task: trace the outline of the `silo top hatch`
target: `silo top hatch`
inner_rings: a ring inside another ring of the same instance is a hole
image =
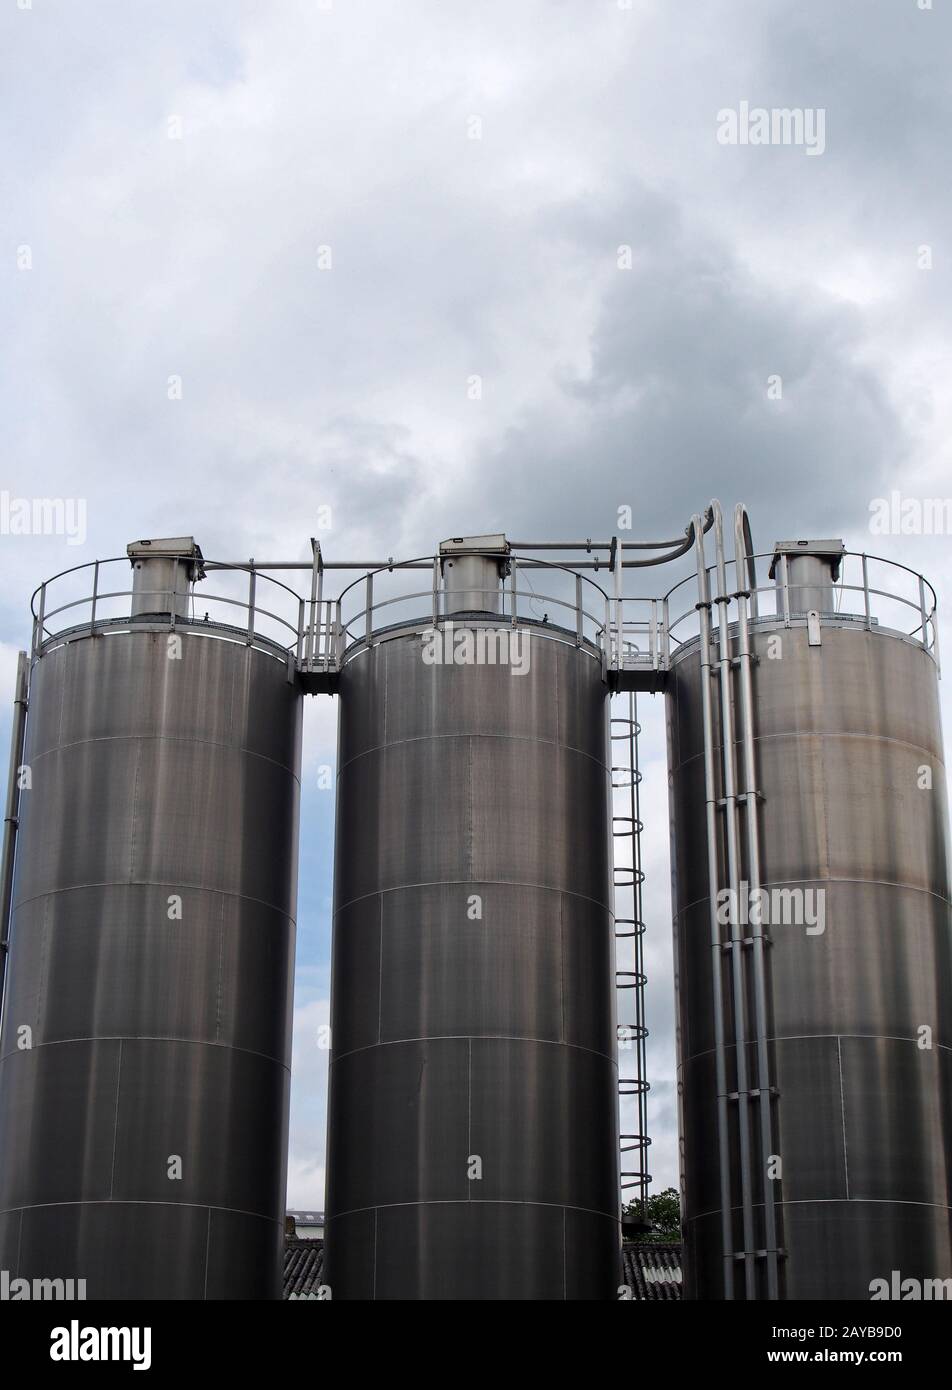
[[[774,579],[777,591],[778,612],[806,613],[813,612],[833,614],[836,608],[834,586],[839,577],[841,563],[846,552],[843,539],[804,539],[776,541],[768,575]]]
[[[510,551],[510,546],[503,532],[482,535],[451,538],[440,543],[440,555],[449,555],[463,553],[495,554],[508,555]]]
[[[509,572],[510,544],[502,532],[475,536],[451,538],[440,543],[440,564],[446,598],[446,615],[468,612],[500,613],[500,583]]]
[[[802,540],[779,540],[775,542],[773,554],[769,570],[769,578],[775,578],[782,554],[788,556],[788,564],[794,556],[807,556],[825,561],[832,569],[832,577],[835,581],[839,576],[840,563],[845,552],[845,545],[842,539],[804,539]]]
[[[192,580],[203,578],[203,555],[200,547],[192,536],[149,539],[142,539],[128,544],[126,550],[131,562],[135,563],[136,559],[141,558],[159,557],[167,559],[177,559],[190,562],[194,572],[189,575]]]
[[[128,544],[127,553],[134,572],[133,583],[132,616],[173,613],[181,617],[187,616],[190,586],[205,576],[202,551],[193,536],[141,540]]]

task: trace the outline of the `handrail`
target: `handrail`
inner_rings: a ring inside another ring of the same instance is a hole
[[[297,600],[302,596],[282,581],[265,572],[268,567],[251,563],[232,562],[226,563],[207,560],[202,562],[207,570],[224,573],[231,572],[254,573],[266,579],[271,583],[283,589]],[[35,601],[42,591],[58,580],[86,569],[97,569],[108,564],[119,563],[130,565],[129,555],[122,555],[100,559],[67,568],[47,578],[31,594],[31,614],[36,617]],[[116,596],[131,594],[132,590],[121,590],[116,592]],[[100,598],[110,596],[99,593]]]
[[[131,564],[127,555],[72,566],[43,581],[32,593],[30,605],[34,629],[32,649],[33,659],[41,657],[49,645],[80,634],[91,635],[129,626],[152,626],[166,612],[132,614],[133,601],[168,595],[168,589],[102,588],[100,576],[106,564]],[[177,597],[213,610],[217,604],[248,615],[239,627],[206,611],[205,620],[168,613],[169,627],[200,628],[207,633],[216,633],[235,640],[243,633],[246,644],[263,643],[289,661],[289,673],[300,647],[304,628],[300,595],[283,581],[261,571],[253,562],[225,566],[212,562],[216,572],[228,571],[248,575],[248,590],[246,598],[212,589],[182,591]],[[293,600],[293,610],[283,614],[274,606],[264,606],[258,599],[257,583],[260,579]],[[69,597],[57,593],[64,582],[86,571],[91,571],[91,589]],[[64,622],[63,615],[86,609],[89,615]],[[278,634],[291,634],[291,642]],[[56,606],[49,607],[51,592]],[[128,599],[128,605],[116,603]]]
[[[573,636],[577,647],[587,643],[604,654],[609,664],[613,664],[607,641],[610,625],[610,597],[600,583],[569,565],[512,553],[504,557],[510,568],[510,581],[495,588],[473,589],[491,599],[484,611],[512,625],[530,624],[534,628],[549,627],[553,636]],[[334,635],[323,633],[329,649],[337,641],[339,660],[364,648],[389,627],[377,621],[386,609],[396,609],[426,602],[427,613],[407,614],[406,623],[451,621],[454,613],[447,611],[447,597],[439,582],[440,555],[427,559],[433,573],[432,584],[425,589],[412,589],[379,599],[375,592],[374,579],[386,572],[422,565],[420,559],[382,565],[350,581],[338,595],[336,625]],[[519,573],[540,568],[571,579],[575,597],[519,585]],[[327,652],[316,649],[313,637],[308,645],[311,669],[326,669]],[[344,614],[345,601],[364,588],[364,604]],[[548,610],[544,617],[530,610],[541,605],[557,610],[550,624]],[[638,629],[656,638],[646,619]],[[582,596],[592,591],[594,596],[588,604]]]
[[[451,616],[440,580],[441,555],[383,562],[351,579],[334,599],[325,598],[323,564],[318,546],[310,573],[310,598],[273,575],[262,563],[204,561],[208,574],[230,573],[248,575],[247,597],[201,588],[189,592],[191,602],[223,605],[247,612],[246,641],[272,641],[299,670],[333,672],[347,656],[377,638],[388,614],[418,603],[426,612],[407,614],[408,625],[429,616],[434,623]],[[684,589],[699,579],[687,575],[659,596],[624,596],[623,574],[630,569],[666,562],[673,554],[636,561],[623,557],[620,540],[603,566],[606,586],[570,563],[513,552],[506,556],[510,578],[492,593],[487,608],[512,625],[548,625],[533,608],[554,609],[551,636],[573,635],[576,647],[590,644],[601,654],[604,670],[617,671],[667,671],[673,651],[698,638],[696,601],[670,616]],[[888,603],[917,615],[914,624],[901,619],[888,629],[923,646],[939,665],[937,595],[931,583],[908,565],[864,553],[845,552],[841,578],[835,586],[837,618],[873,625],[885,622]],[[781,585],[757,582],[757,560],[773,558],[769,552],[754,553],[746,509],[738,508],[734,517],[734,554],[729,562],[724,555],[723,521],[717,509],[710,507],[690,521],[684,541],[695,548],[713,526],[718,549],[714,565],[701,558],[707,584],[726,592],[728,563],[734,567],[736,594],[743,596],[751,625],[782,618],[786,626],[799,619],[782,584],[787,566],[780,564]],[[132,589],[101,588],[101,572],[107,564],[130,564],[127,555],[70,566],[44,581],[31,595],[35,654],[61,632],[53,620],[88,606],[88,633],[113,628],[122,617],[103,609],[134,593]],[[428,586],[392,594],[373,585],[376,577],[402,570],[432,572]],[[571,582],[563,593],[533,588],[527,574],[540,569]],[[60,594],[62,583],[91,569],[92,590],[77,597]],[[255,590],[259,577],[283,597],[280,605],[262,606]],[[907,594],[884,587],[883,575],[893,571],[912,580]],[[773,611],[760,612],[759,595],[773,594]],[[628,551],[648,548],[639,542],[625,542]],[[207,630],[229,626],[209,620]]]
[[[831,616],[865,621],[869,625],[879,621],[870,601],[875,598],[912,610],[919,620],[913,626],[899,629],[890,626],[889,631],[899,631],[901,636],[912,639],[922,632],[919,644],[938,661],[937,595],[933,586],[922,574],[899,562],[862,552],[847,551],[842,557],[843,578],[835,585],[840,605],[833,615],[823,614],[820,621]],[[748,581],[746,585],[738,578],[738,592],[742,591],[750,598],[752,611],[759,594],[773,595],[778,605],[783,602],[783,586],[774,583],[756,584],[755,562],[759,559],[773,559],[772,551],[747,555]],[[912,578],[921,592],[915,597],[880,587],[869,571],[871,566],[880,566],[887,570],[896,570]],[[676,648],[697,639],[697,631],[680,637],[678,629],[693,618],[697,610],[694,604],[685,607],[666,623],[666,634]],[[697,577],[688,575],[670,588],[661,600],[669,606],[679,591],[696,582]],[[859,562],[863,583],[846,583],[847,561]],[[757,623],[787,616],[778,606],[775,611],[766,613],[751,611],[751,621]],[[861,594],[863,601],[854,608],[843,608],[843,594]],[[736,552],[733,563],[737,569],[744,564],[744,555]],[[709,579],[715,575],[717,564],[704,566]]]

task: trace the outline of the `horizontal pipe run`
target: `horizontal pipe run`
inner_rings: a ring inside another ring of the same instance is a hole
[[[514,550],[611,550],[611,542],[530,542],[513,540],[509,543]],[[624,545],[626,549],[646,550],[667,549],[683,545],[685,536],[671,539],[638,542],[625,539]]]

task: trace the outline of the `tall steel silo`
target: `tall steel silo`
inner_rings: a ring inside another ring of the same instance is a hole
[[[302,703],[280,649],[248,632],[188,620],[186,597],[202,566],[199,548],[182,540],[129,547],[134,569],[133,617],[123,622],[95,621],[39,646],[32,668],[25,756],[33,787],[23,793],[0,1061],[0,1266],[20,1278],[84,1278],[89,1298],[278,1298],[284,1214]]]
[[[391,628],[360,644],[341,670],[332,982],[332,1046],[329,1107],[326,1276],[334,1298],[611,1298],[619,1281],[618,1141],[607,698],[598,651],[549,625],[519,626],[530,658],[527,672],[515,674],[509,620],[499,615],[500,572],[506,569],[505,547],[481,538],[443,546],[443,582],[442,661],[425,660],[427,623]],[[497,663],[456,664],[446,654],[453,640],[498,640]]]
[[[680,647],[673,659],[668,693],[687,1292],[697,1298],[870,1299],[874,1280],[900,1276],[921,1281],[952,1278],[952,962],[946,789],[931,620],[921,587],[921,614],[904,633],[877,623],[868,581],[852,613],[838,612],[833,590],[843,548],[839,542],[778,543],[770,570],[778,582],[777,612],[747,623],[750,581],[740,573],[729,594],[742,604],[737,623],[724,621],[723,574],[706,599],[721,610],[720,635],[711,634],[711,610],[701,595],[701,635]],[[712,909],[711,883],[768,891],[765,910],[720,926]]]

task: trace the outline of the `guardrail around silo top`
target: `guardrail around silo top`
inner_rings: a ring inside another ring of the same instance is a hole
[[[819,614],[820,625],[834,623],[891,633],[923,647],[939,666],[939,644],[936,595],[932,586],[922,575],[900,563],[860,552],[846,552],[841,558],[840,578],[834,583],[835,610]],[[789,582],[785,555],[778,557],[780,583],[771,580],[750,590],[751,626],[754,631],[759,624],[805,625],[808,618],[791,603],[791,593],[800,587]],[[671,588],[661,601],[665,607],[664,629],[669,659],[698,636],[697,577],[693,573]],[[717,571],[714,565],[707,568],[712,594],[716,591]],[[754,561],[774,561],[773,551],[753,556]],[[735,567],[732,559],[727,566],[728,574],[733,578]]]
[[[461,615],[447,610],[447,595],[442,586],[439,556],[394,563],[362,574],[333,598],[323,596],[324,572],[314,571],[309,599],[252,562],[245,565],[205,561],[206,579],[188,587],[188,616],[132,615],[133,593],[127,555],[75,566],[46,580],[32,595],[34,661],[59,642],[94,633],[149,628],[181,628],[262,647],[286,660],[290,671],[333,674],[351,657],[397,629],[442,624]],[[697,636],[696,577],[690,574],[661,597],[622,597],[571,566],[513,555],[502,587],[487,592],[487,620],[522,627],[598,652],[607,673],[666,672],[676,651]],[[935,591],[924,577],[898,562],[848,551],[835,587],[837,610],[820,618],[886,630],[922,645],[939,664]],[[806,620],[793,611],[780,557],[782,584],[764,583],[751,592],[751,621],[792,624]],[[616,575],[606,567],[604,572],[612,584]],[[121,579],[114,566],[128,567]],[[149,594],[139,589],[136,604]],[[771,552],[753,558],[771,561]],[[489,619],[490,604],[499,606]]]
[[[32,660],[37,660],[57,645],[86,636],[129,631],[179,629],[252,645],[287,661],[290,675],[300,660],[305,628],[305,600],[289,586],[252,566],[220,566],[206,560],[209,577],[189,586],[186,593],[172,595],[187,601],[187,616],[160,611],[133,616],[133,587],[122,580],[132,575],[128,556],[90,562],[64,571],[43,582],[32,595],[31,606],[33,617]],[[150,591],[139,588],[135,592],[136,606],[151,595],[168,599],[169,589]],[[115,566],[125,566],[125,577],[115,570]]]
[[[599,583],[570,566],[514,555],[506,557],[508,572],[500,588],[469,591],[485,594],[486,608],[471,611],[474,618],[547,632],[550,637],[594,649],[608,670],[664,669],[663,602],[651,598],[625,600],[625,617],[619,618],[619,603]],[[427,629],[463,616],[455,608],[450,612],[447,600],[457,601],[443,589],[439,555],[383,566],[352,581],[334,601],[324,599],[322,574],[307,605],[309,614],[303,640],[302,671],[329,673],[386,635],[402,628]]]

